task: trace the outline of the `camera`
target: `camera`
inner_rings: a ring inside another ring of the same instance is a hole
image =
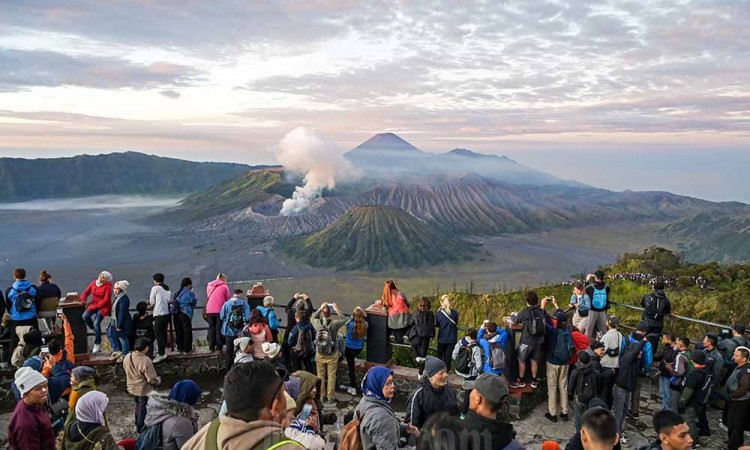
[[[56,312],[58,316],[63,314],[63,309],[62,307],[58,307]]]

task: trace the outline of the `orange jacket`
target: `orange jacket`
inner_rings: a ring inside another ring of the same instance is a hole
[[[64,345],[65,352],[62,351],[57,354],[52,356],[54,364],[50,364],[46,359],[41,373],[48,379],[51,375],[52,366],[60,361],[65,353],[67,359],[71,364],[75,365],[74,344],[74,336],[70,324],[63,313]]]

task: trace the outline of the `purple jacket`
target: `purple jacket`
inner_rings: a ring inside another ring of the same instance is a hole
[[[46,450],[55,448],[55,437],[49,417],[45,409],[40,406],[28,406],[21,400],[16,406],[8,427],[9,450]]]

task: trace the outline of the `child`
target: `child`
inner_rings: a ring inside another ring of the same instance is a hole
[[[154,337],[153,320],[153,316],[147,313],[148,304],[144,301],[140,301],[136,306],[137,311],[133,316],[133,327],[136,333],[132,337],[134,342],[138,337],[143,337],[148,338],[149,342],[153,342]],[[148,356],[153,357],[153,346],[149,346]],[[131,349],[133,343],[131,341]]]

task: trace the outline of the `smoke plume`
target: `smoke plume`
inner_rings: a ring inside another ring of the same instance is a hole
[[[296,187],[292,197],[284,201],[279,215],[289,216],[300,214],[306,210],[314,199],[318,198],[325,188],[331,189],[335,187],[337,180],[351,179],[357,176],[356,169],[335,150],[334,146],[314,131],[302,127],[298,127],[285,135],[279,143],[278,160],[287,170],[304,173],[304,185]]]

